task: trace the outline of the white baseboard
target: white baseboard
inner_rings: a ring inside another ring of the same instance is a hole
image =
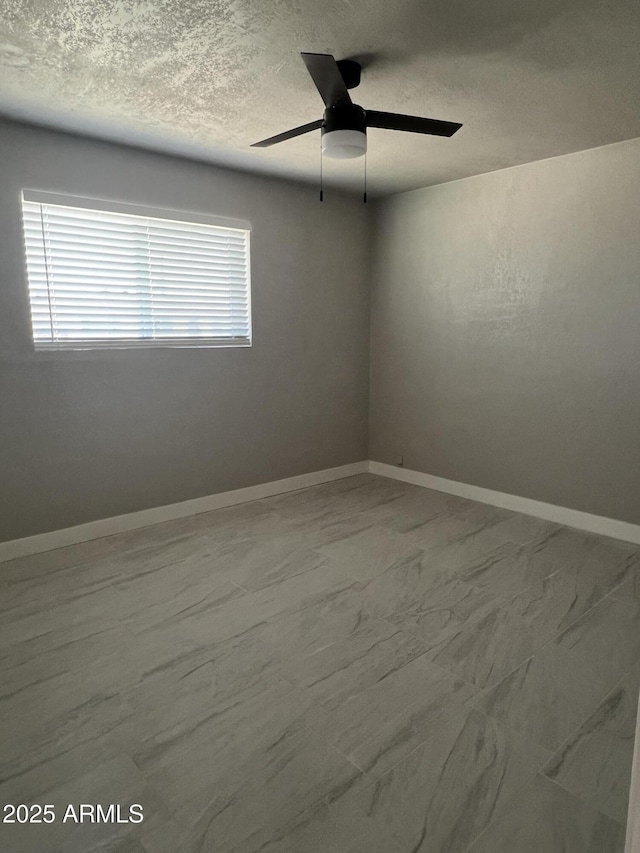
[[[633,524],[535,500],[492,490],[374,461],[369,462],[369,472],[502,508],[522,513],[567,526],[633,543],[640,544],[640,525]]]
[[[253,486],[135,512],[124,515],[94,521],[72,527],[0,543],[0,562],[120,533],[225,507],[289,492],[362,473],[368,473],[369,461],[361,461]]]
[[[367,472],[406,482],[540,518],[560,524],[630,542],[640,545],[640,526],[621,521],[450,480],[374,461],[362,461],[279,480],[96,521],[6,542],[0,542],[0,562],[51,550],[209,511],[300,489]]]

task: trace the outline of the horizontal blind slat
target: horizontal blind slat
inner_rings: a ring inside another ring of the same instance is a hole
[[[206,235],[218,233],[231,238],[247,231],[246,226],[233,227],[227,224],[224,225],[206,222],[196,222],[183,218],[148,215],[144,213],[123,212],[85,207],[78,207],[61,204],[50,204],[23,200],[23,211],[26,219],[52,218],[61,221],[65,220],[111,224],[141,225],[148,228],[168,229],[174,232],[186,231],[191,234],[201,232]]]
[[[96,253],[94,246],[88,253],[78,251],[74,245],[63,251],[49,244],[44,251],[41,243],[34,247],[27,246],[27,250],[34,262],[54,264],[64,267],[65,265],[82,266],[109,265],[126,266],[134,269],[143,268],[149,264],[177,267],[181,269],[191,267],[204,269],[233,268],[244,271],[248,266],[247,258],[226,253],[217,255],[212,253],[182,257],[178,256],[154,254],[128,254],[121,250],[114,251],[109,255]]]
[[[132,286],[142,287],[152,284],[160,287],[164,281],[170,287],[182,288],[192,283],[195,288],[201,287],[208,288],[231,286],[239,287],[244,286],[244,277],[235,271],[220,271],[215,274],[206,275],[186,273],[181,277],[175,274],[164,274],[160,271],[148,270],[146,277],[136,271],[130,272],[123,270],[102,270],[86,272],[79,269],[71,271],[67,270],[49,270],[36,267],[32,271],[32,277],[34,284],[41,283],[45,286],[49,286],[54,280],[60,287],[65,281],[71,286],[88,284],[94,279],[98,284],[105,281],[111,281],[115,284],[122,283]]]
[[[33,301],[33,307],[41,306],[46,307],[51,301],[60,306],[66,306],[71,310],[75,305],[85,307],[89,309],[97,309],[102,307],[115,311],[121,307],[130,308],[139,305],[141,301],[139,295],[127,294],[115,295],[107,301],[99,294],[92,295],[84,292],[80,295],[57,294],[50,298],[46,292],[34,294]],[[181,305],[195,307],[200,305],[204,308],[224,308],[229,305],[235,305],[248,307],[247,301],[242,296],[222,295],[218,298],[206,296],[200,299],[193,298],[187,299],[181,299],[173,294],[166,294],[155,292],[153,296],[154,304],[163,305]]]
[[[72,312],[60,310],[58,305],[54,305],[51,315],[58,320],[67,320],[71,322],[80,321],[84,322],[94,320],[108,322],[111,318],[115,322],[125,318],[131,318],[139,322],[143,322],[145,318],[139,311],[121,309],[115,312],[106,307],[99,309],[82,307]],[[150,319],[161,318],[169,319],[174,316],[178,320],[187,317],[206,322],[218,318],[223,321],[231,316],[235,318],[248,314],[245,309],[235,310],[209,310],[202,312],[194,308],[170,306],[164,307],[154,305],[152,311],[147,315]]]
[[[239,249],[247,243],[240,231],[232,237],[221,233],[196,232],[184,229],[149,229],[134,221],[121,224],[116,223],[92,221],[85,219],[72,220],[45,216],[26,220],[25,225],[29,233],[43,232],[45,236],[52,235],[70,236],[77,235],[83,237],[96,236],[106,241],[115,239],[130,243],[140,240],[161,243],[166,241],[180,245],[206,246],[211,245],[231,246]]]
[[[91,279],[75,276],[51,276],[48,282],[45,276],[30,279],[30,287],[34,292],[51,290],[71,296],[83,294],[94,295],[103,294],[107,296],[121,294],[143,294],[154,292],[161,294],[172,294],[179,298],[187,298],[192,295],[198,298],[205,298],[209,295],[216,298],[229,294],[247,294],[244,286],[238,278],[227,284],[221,280],[203,280],[197,279],[186,283],[176,279],[150,279],[146,280],[123,276],[122,277],[96,276]]]
[[[219,234],[231,239],[247,232],[245,224],[234,227],[228,224],[223,225],[211,223],[195,222],[188,219],[163,216],[155,216],[139,213],[120,212],[112,210],[101,210],[84,207],[75,207],[63,204],[49,204],[45,202],[35,202],[23,200],[23,208],[24,218],[34,220],[51,217],[61,221],[65,219],[110,224],[141,224],[149,228],[168,229],[173,233],[184,231],[190,233]]]
[[[81,253],[94,254],[117,255],[132,258],[149,257],[149,242],[128,241],[123,237],[112,240],[97,236],[53,234],[44,234],[40,231],[35,233],[25,232],[26,244],[43,253],[43,239],[48,252],[56,252],[62,255],[68,253],[81,255]],[[246,261],[246,250],[217,244],[192,246],[168,244],[163,251],[169,257],[173,255],[185,257],[199,258],[206,257],[214,260],[218,258],[228,258],[238,262]]]

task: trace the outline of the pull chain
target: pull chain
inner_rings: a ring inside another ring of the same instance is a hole
[[[322,133],[320,136],[320,189],[319,198],[320,202],[323,202],[323,169],[322,146]]]
[[[363,203],[367,203],[367,153],[365,149],[364,160],[364,186]]]

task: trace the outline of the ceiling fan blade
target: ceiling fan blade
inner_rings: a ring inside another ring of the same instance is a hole
[[[320,128],[324,122],[320,118],[319,120],[309,123],[252,144],[251,147],[269,147],[280,142],[302,135],[306,133]]]
[[[461,128],[463,124],[399,114],[370,110],[366,110],[366,123],[368,127],[373,127],[450,137]]]
[[[327,108],[339,103],[346,103],[351,104],[351,99],[335,58],[328,54],[302,53],[301,56]]]

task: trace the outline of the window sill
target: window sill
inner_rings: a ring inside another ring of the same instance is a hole
[[[126,361],[133,364],[146,359],[199,358],[194,353],[200,353],[200,358],[204,358],[216,351],[221,358],[225,352],[229,354],[236,350],[248,352],[254,348],[252,343],[230,345],[224,344],[194,344],[179,346],[168,345],[92,348],[73,349],[69,348],[59,349],[54,348],[44,349],[9,350],[0,351],[0,364],[9,365],[32,365],[52,363],[108,362],[119,362]]]
[[[75,343],[66,345],[53,344],[36,346],[32,353],[36,355],[43,354],[78,353],[122,351],[172,350],[179,349],[227,349],[248,348],[252,346],[252,342],[244,340],[238,341],[203,341],[196,341],[174,342],[170,341],[128,342],[99,342],[88,344]]]

